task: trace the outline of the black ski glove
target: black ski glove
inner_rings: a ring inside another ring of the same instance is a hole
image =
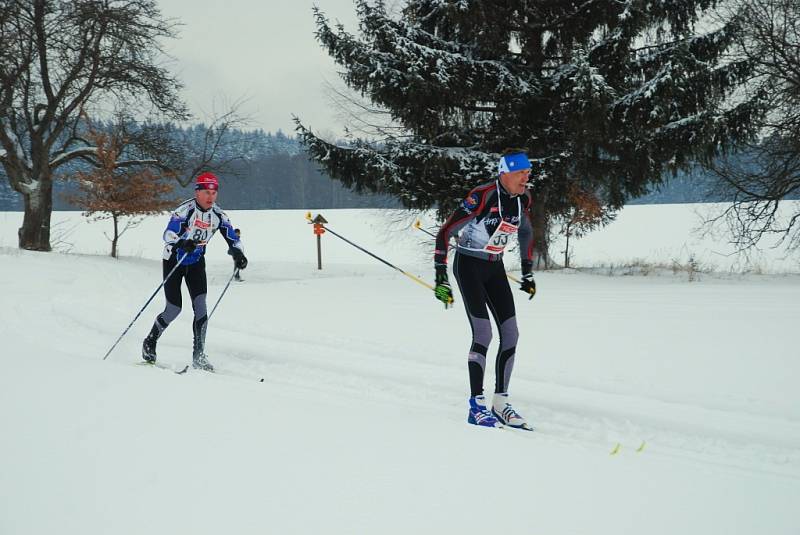
[[[530,295],[529,300],[533,298],[536,292],[536,285],[533,277],[532,266],[532,262],[522,262],[522,280],[520,284],[520,290],[525,292]]]
[[[435,265],[436,272],[435,281],[437,282],[434,290],[436,298],[444,303],[445,307],[446,308],[453,303],[453,297],[452,290],[448,281],[447,266],[440,264]]]
[[[177,250],[179,249],[183,251],[187,255],[192,253],[196,248],[197,244],[194,240],[190,239],[179,239],[174,245],[173,250]]]
[[[229,253],[233,256],[234,264],[237,269],[242,270],[246,268],[248,264],[247,259],[241,250],[234,247],[229,250]]]

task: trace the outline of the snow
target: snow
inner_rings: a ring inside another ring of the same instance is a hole
[[[49,166],[52,169],[57,168],[65,162],[84,155],[97,155],[98,149],[94,147],[83,146],[79,148],[56,153],[57,155],[50,161]]]
[[[141,341],[164,302],[161,293],[105,362],[100,359],[159,283],[163,216],[148,219],[122,237],[120,261],[108,258],[107,223],[85,223],[77,213],[54,213],[59,253],[34,253],[15,249],[21,213],[0,213],[0,294],[3,300],[0,390],[0,534],[299,533],[787,534],[800,533],[800,390],[796,386],[800,365],[795,333],[800,301],[797,260],[777,249],[757,258],[762,275],[729,273],[744,263],[729,256],[723,239],[693,235],[698,205],[628,206],[608,228],[575,242],[577,265],[623,264],[635,258],[663,264],[689,252],[723,271],[689,282],[686,273],[618,276],[573,271],[537,273],[538,294],[533,301],[516,295],[521,337],[510,391],[518,409],[536,424],[537,432],[480,429],[466,425],[468,327],[460,303],[447,311],[422,287],[328,234],[322,236],[323,271],[316,270],[314,237],[302,211],[230,211],[250,261],[242,283],[233,283],[209,325],[208,351],[220,374],[191,371],[183,376],[137,364]],[[323,210],[332,229],[425,280],[432,279],[430,239],[410,227],[414,219],[392,210]],[[176,367],[187,364],[191,350],[191,313],[185,310],[159,342],[159,362]],[[233,269],[222,240],[213,240],[208,256],[209,306],[215,302]],[[486,385],[494,372],[490,357]]]
[[[1,118],[0,119],[0,127],[11,144],[15,155],[18,161],[29,171],[33,169],[33,165],[29,157],[25,152],[19,139],[11,124]],[[5,152],[3,156],[8,156]]]

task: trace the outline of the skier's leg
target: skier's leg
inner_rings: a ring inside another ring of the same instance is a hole
[[[492,273],[485,286],[488,305],[497,324],[500,339],[495,368],[496,374],[495,393],[506,393],[507,391],[513,369],[517,342],[519,335],[515,312],[515,306],[511,290],[501,262],[496,262],[492,267]]]
[[[491,278],[487,281],[486,286],[488,304],[500,332],[500,342],[495,366],[496,374],[495,392],[492,402],[492,413],[501,423],[513,427],[533,430],[526,420],[512,407],[508,394],[508,389],[514,363],[518,333],[513,296],[504,271],[502,264],[498,262],[497,269],[493,270]]]
[[[186,277],[194,313],[193,326],[193,367],[212,371],[213,367],[208,361],[204,351],[207,322],[207,306],[206,302],[207,290],[207,280],[205,268],[205,259],[201,258],[199,262],[189,266]]]
[[[164,311],[157,316],[152,327],[150,332],[143,342],[142,356],[145,361],[150,362],[155,362],[156,358],[156,348],[157,340],[170,323],[180,314],[182,306],[181,289],[180,291],[181,281],[185,268],[180,268],[164,283],[164,291],[166,299],[166,305]],[[172,271],[176,264],[176,259],[173,257],[162,262],[162,269],[163,277],[166,278]]]
[[[491,325],[486,307],[486,300],[483,279],[480,271],[486,261],[460,254],[456,254],[454,259],[453,272],[459,287],[472,332],[472,340],[468,356],[468,365],[470,384],[471,398],[483,394],[483,384],[487,351],[492,337]]]

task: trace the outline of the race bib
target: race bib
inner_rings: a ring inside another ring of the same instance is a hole
[[[188,229],[189,233],[188,237],[200,245],[205,245],[207,242],[211,233],[211,223],[204,221],[201,217],[196,217],[193,222],[190,228]]]
[[[504,221],[501,221],[498,227],[489,240],[483,250],[486,252],[493,254],[499,254],[503,252],[508,243],[509,237],[518,232],[518,226],[512,224]]]

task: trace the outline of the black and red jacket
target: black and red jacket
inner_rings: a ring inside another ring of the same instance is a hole
[[[473,188],[459,206],[442,226],[436,237],[435,264],[446,265],[449,240],[451,236],[458,235],[456,252],[490,261],[501,261],[503,253],[495,254],[484,250],[502,221],[518,226],[518,236],[523,273],[531,271],[533,250],[533,235],[531,214],[532,202],[531,193],[526,190],[522,195],[511,195],[505,190],[498,180]]]

